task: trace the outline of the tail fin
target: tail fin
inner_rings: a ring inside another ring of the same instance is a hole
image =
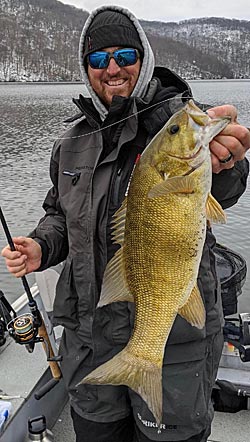
[[[162,417],[162,368],[157,366],[151,362],[137,357],[130,353],[126,346],[126,348],[116,355],[110,360],[98,367],[93,371],[82,379],[82,380],[78,385],[87,383],[94,384],[126,385],[132,389],[141,396],[154,416],[159,427],[160,426]]]

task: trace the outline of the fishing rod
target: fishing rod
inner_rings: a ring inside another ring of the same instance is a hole
[[[35,398],[39,399],[52,389],[59,381],[61,379],[62,375],[58,362],[62,358],[59,356],[55,356],[49,338],[43,319],[36,302],[32,295],[29,285],[25,276],[21,277],[23,286],[27,295],[29,308],[30,308],[30,315],[29,313],[18,316],[14,312],[12,320],[8,323],[7,328],[10,336],[18,343],[25,346],[28,352],[32,354],[36,343],[41,342],[45,351],[52,375],[53,378],[39,390],[39,392],[35,393]],[[3,213],[0,206],[0,219],[11,251],[15,251],[16,249],[8,227]],[[5,303],[7,306],[8,302],[5,297]],[[13,313],[13,309],[10,306],[10,308]]]

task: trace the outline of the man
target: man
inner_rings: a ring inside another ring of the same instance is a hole
[[[17,252],[11,252],[7,246],[2,252],[9,269],[17,278],[33,271],[41,270],[65,260],[65,264],[58,283],[54,309],[54,324],[62,324],[65,328],[60,347],[62,372],[71,400],[71,409],[77,442],[187,441],[192,442],[206,441],[210,431],[212,408],[210,398],[223,343],[219,285],[217,281],[213,250],[215,239],[209,227],[200,267],[198,284],[206,306],[207,318],[205,330],[198,330],[178,316],[167,345],[167,362],[163,368],[164,415],[162,429],[158,432],[152,415],[140,397],[123,386],[76,385],[85,375],[120,351],[127,344],[133,324],[133,307],[125,302],[115,303],[96,309],[106,265],[117,249],[111,239],[111,217],[122,203],[137,156],[176,110],[182,107],[192,92],[187,83],[166,68],[154,68],[153,53],[144,32],[136,18],[128,11],[116,6],[99,8],[91,13],[84,27],[80,42],[80,64],[84,81],[91,98],[80,96],[75,102],[81,112],[74,118],[80,120],[54,145],[51,161],[51,177],[53,185],[44,202],[45,215],[28,238],[20,237],[14,239]],[[237,114],[233,106],[226,105],[208,110],[211,116],[230,115],[233,121],[210,144],[214,175],[213,194],[225,208],[235,204],[245,189],[249,163],[243,158],[250,143],[250,133],[236,122]]]

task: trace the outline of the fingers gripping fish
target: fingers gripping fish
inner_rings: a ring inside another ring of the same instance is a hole
[[[138,393],[148,405],[159,427],[162,419],[162,368],[165,346],[176,316],[180,315],[192,325],[201,329],[205,324],[205,308],[197,284],[197,276],[205,238],[207,220],[224,223],[225,217],[223,210],[210,193],[212,176],[209,142],[230,122],[229,118],[212,119],[198,108],[191,100],[171,118],[145,149],[134,170],[127,197],[114,217],[113,239],[121,247],[108,264],[105,271],[100,299],[98,307],[117,301],[130,301],[135,303],[135,321],[133,333],[126,347],[119,353],[85,377],[80,383],[126,385]]]

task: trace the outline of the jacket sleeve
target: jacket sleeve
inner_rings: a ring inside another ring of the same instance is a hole
[[[66,221],[64,214],[60,206],[58,195],[58,161],[60,153],[60,145],[55,144],[53,148],[50,165],[50,176],[53,184],[52,188],[48,191],[47,195],[43,204],[43,208],[45,211],[45,216],[41,218],[37,226],[28,236],[32,238],[40,244],[42,249],[42,262],[40,268],[37,270],[41,271],[49,267],[57,264],[63,261],[66,257],[68,253],[68,239]]]
[[[247,183],[247,179],[249,172],[249,161],[245,158],[244,160],[236,162],[234,167],[231,169],[221,171],[219,174],[213,174],[212,187],[212,194],[221,205],[223,209],[227,209],[235,204],[246,189]]]

